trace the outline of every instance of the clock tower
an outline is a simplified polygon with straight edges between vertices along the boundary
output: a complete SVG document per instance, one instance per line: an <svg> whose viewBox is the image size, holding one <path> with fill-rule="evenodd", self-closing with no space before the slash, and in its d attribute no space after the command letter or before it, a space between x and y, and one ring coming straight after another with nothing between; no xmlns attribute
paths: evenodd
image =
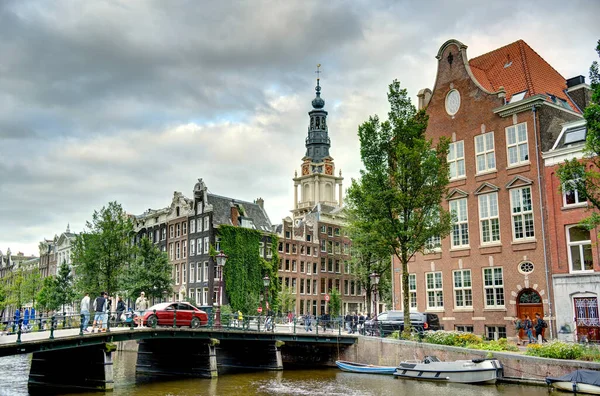
<svg viewBox="0 0 600 396"><path fill-rule="evenodd" d="M292 210L294 218L298 218L309 212L319 203L331 206L341 207L343 203L342 194L342 184L343 178L340 171L339 176L335 177L335 165L329 151L331 145L328 134L327 113L324 109L325 103L321 96L320 78L317 77L316 96L312 101L312 110L308 113L309 117L308 137L305 139L306 153L302 160L301 175L295 174L294 180L294 205Z"/></svg>

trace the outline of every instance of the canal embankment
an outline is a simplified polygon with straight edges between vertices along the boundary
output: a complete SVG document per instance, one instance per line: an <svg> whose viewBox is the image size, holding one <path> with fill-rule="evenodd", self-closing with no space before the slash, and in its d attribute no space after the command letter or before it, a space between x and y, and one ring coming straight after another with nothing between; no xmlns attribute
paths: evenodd
<svg viewBox="0 0 600 396"><path fill-rule="evenodd" d="M449 361L491 357L498 359L503 364L506 381L521 383L536 383L543 384L546 376L561 376L577 369L585 369L600 370L600 363L589 362L576 360L567 360L546 358L524 355L519 353L476 350L466 348L384 338L359 336L355 344L340 351L340 360L353 361L368 364L387 366L398 366L401 361L410 360L422 360L425 356L434 355L440 359Z"/></svg>

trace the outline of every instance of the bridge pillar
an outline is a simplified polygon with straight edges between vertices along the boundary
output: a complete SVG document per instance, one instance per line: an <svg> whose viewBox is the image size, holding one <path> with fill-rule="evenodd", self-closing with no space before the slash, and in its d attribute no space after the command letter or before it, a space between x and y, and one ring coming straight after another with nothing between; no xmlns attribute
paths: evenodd
<svg viewBox="0 0 600 396"><path fill-rule="evenodd" d="M103 344L65 349L37 352L33 353L28 383L29 393L49 393L49 389L60 389L61 393L88 391L109 391L114 388L112 352L115 348L113 344Z"/></svg>
<svg viewBox="0 0 600 396"><path fill-rule="evenodd" d="M217 349L217 358L219 369L226 369L230 368L258 370L283 370L283 362L280 348L284 342L270 340L266 341L254 340L224 340L222 339Z"/></svg>
<svg viewBox="0 0 600 396"><path fill-rule="evenodd" d="M138 351L136 367L136 374L158 376L178 376L210 378L218 377L217 369L216 346L219 340L179 339L147 339L145 340L140 340Z"/></svg>

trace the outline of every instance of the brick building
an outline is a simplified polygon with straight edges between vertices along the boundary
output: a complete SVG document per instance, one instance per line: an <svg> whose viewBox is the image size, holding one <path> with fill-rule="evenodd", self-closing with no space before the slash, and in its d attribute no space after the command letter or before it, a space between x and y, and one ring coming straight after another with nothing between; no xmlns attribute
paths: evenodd
<svg viewBox="0 0 600 396"><path fill-rule="evenodd" d="M492 337L516 336L511 321L517 316L539 312L554 324L550 274L549 241L545 216L544 171L540 153L550 149L560 135L562 123L582 119L581 110L568 94L566 80L539 55L521 40L472 59L468 59L465 45L456 40L449 40L441 46L436 57L438 61L437 77L432 90L426 89L419 92L419 107L425 107L429 118L427 135L435 140L445 135L452 140L449 153L450 177L449 193L443 205L457 216L450 236L441 240L433 238L426 254L418 254L409 265L412 310L438 313L446 329L466 330ZM394 307L401 310L400 264L394 260Z"/></svg>
<svg viewBox="0 0 600 396"><path fill-rule="evenodd" d="M365 299L360 286L350 268L350 241L344 233L345 218L343 208L342 172L335 176L335 163L329 153L331 142L328 133L327 113L324 109L325 103L321 96L320 80L317 78L316 95L312 102L313 109L309 112L308 136L305 140L306 153L302 160L301 175L295 174L294 180L294 199L292 209L293 217L286 217L280 225L276 226L276 231L280 239L278 248L280 257L279 276L283 286L290 287L295 297L295 313L301 315L307 313L320 316L328 311L326 297L335 288L341 293L342 313L365 311Z"/></svg>

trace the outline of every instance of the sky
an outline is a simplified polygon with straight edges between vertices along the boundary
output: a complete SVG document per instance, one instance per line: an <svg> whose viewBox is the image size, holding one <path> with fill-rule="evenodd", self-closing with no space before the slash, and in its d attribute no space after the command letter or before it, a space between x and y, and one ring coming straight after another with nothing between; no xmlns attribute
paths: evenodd
<svg viewBox="0 0 600 396"><path fill-rule="evenodd" d="M437 64L435 56L443 43L452 37L466 44L469 59L522 38L566 78L588 74L590 64L599 58L594 50L600 35L600 1L405 1L232 1L140 0L65 1L0 0L0 250L39 255L38 242L65 231L68 223L72 232L83 231L93 212L116 200L132 215L170 205L174 190L191 197L196 180L202 177L211 193L252 201L261 196L273 224L288 216L293 203L293 172L300 169L318 63L322 64L321 84L336 167L343 171L345 189L361 170L357 126L375 114L387 118L387 86L397 78L415 102L418 90L433 87Z"/></svg>

